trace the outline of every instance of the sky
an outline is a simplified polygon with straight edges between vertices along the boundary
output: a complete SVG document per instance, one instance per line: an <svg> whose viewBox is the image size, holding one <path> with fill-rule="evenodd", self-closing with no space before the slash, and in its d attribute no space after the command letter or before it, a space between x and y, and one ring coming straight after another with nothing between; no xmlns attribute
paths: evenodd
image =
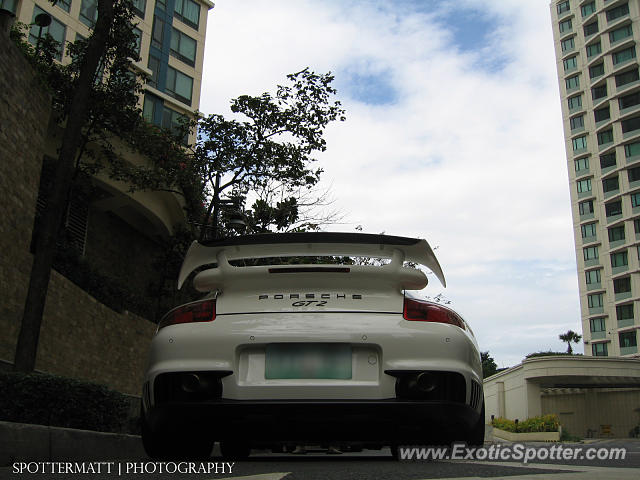
<svg viewBox="0 0 640 480"><path fill-rule="evenodd" d="M348 120L331 124L326 131L327 151L317 155L317 166L323 168L322 184L335 200L333 207L345 215L341 224L325 227L330 231L352 231L360 224L365 232L425 238L435 250L447 280L446 290L432 274L424 295L432 297L441 293L472 326L482 352L488 350L500 368L517 365L529 352L567 349L557 336L569 329L581 332L578 288L566 158L548 0L218 0L209 13L200 111L230 115L229 100L243 94L258 95L286 82L286 75L308 67L318 73L331 72Z"/></svg>

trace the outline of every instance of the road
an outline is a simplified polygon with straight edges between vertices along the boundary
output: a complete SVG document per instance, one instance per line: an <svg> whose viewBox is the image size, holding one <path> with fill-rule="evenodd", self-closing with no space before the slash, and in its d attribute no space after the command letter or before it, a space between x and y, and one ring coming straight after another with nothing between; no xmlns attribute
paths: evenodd
<svg viewBox="0 0 640 480"><path fill-rule="evenodd" d="M306 455L276 454L265 452L256 452L249 459L230 465L215 455L206 463L157 463L142 459L113 461L108 472L106 463L100 467L101 472L97 473L98 466L86 464L22 465L23 473L15 473L21 466L0 468L0 479L34 478L76 479L90 477L95 480L122 478L177 480L221 480L233 478L237 480L364 480L368 479L397 480L504 478L512 480L527 479L589 480L598 479L637 480L640 476L640 441L635 440L601 441L589 445L579 444L572 445L562 444L562 449L581 448L609 449L614 448L626 448L625 460L549 460L549 455L542 455L546 460L533 460L529 463L488 460L426 460L397 461L392 458L388 449L331 455L320 449L310 449ZM526 444L526 448L550 450L555 444ZM514 447L510 444L499 446L503 449ZM76 473L83 467L87 473ZM197 473L207 469L208 473Z"/></svg>

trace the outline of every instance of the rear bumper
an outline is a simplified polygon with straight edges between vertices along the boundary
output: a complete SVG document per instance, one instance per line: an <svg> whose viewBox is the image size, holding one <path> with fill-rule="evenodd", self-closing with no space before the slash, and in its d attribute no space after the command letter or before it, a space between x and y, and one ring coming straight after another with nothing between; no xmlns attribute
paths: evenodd
<svg viewBox="0 0 640 480"><path fill-rule="evenodd" d="M469 432L479 419L479 413L466 404L451 402L416 401L392 399L382 400L285 400L245 401L224 399L205 403L170 403L153 407L144 415L151 430L170 430L197 429L213 436L215 440L239 440L256 444L273 441L352 441L390 443L444 443L456 440L465 441Z"/></svg>

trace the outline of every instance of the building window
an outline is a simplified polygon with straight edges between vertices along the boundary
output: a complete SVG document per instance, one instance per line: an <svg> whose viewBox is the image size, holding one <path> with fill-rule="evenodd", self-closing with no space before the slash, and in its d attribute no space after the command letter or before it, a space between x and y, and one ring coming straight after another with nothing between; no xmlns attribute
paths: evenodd
<svg viewBox="0 0 640 480"><path fill-rule="evenodd" d="M630 119L624 120L621 122L622 132L625 133L640 129L640 117L635 117Z"/></svg>
<svg viewBox="0 0 640 480"><path fill-rule="evenodd" d="M614 287L614 293L616 294L627 293L631 292L631 278L629 277L614 279L613 283Z"/></svg>
<svg viewBox="0 0 640 480"><path fill-rule="evenodd" d="M612 54L612 60L614 65L630 60L636 57L635 47L631 45L631 47L621 50Z"/></svg>
<svg viewBox="0 0 640 480"><path fill-rule="evenodd" d="M163 11L166 11L166 0L156 0L156 8L158 8Z"/></svg>
<svg viewBox="0 0 640 480"><path fill-rule="evenodd" d="M616 174L615 176L608 178L602 180L603 188L603 192L606 193L613 191L619 190L619 184L618 177Z"/></svg>
<svg viewBox="0 0 640 480"><path fill-rule="evenodd" d="M162 50L164 41L164 37L165 23L163 20L156 16L154 16L152 31L152 38L151 45L156 48Z"/></svg>
<svg viewBox="0 0 640 480"><path fill-rule="evenodd" d="M581 7L581 11L582 17L586 17L590 15L595 12L596 8L595 1L591 1Z"/></svg>
<svg viewBox="0 0 640 480"><path fill-rule="evenodd" d="M186 104L191 106L193 85L193 79L179 71L169 66L167 72L167 78L165 90L168 94Z"/></svg>
<svg viewBox="0 0 640 480"><path fill-rule="evenodd" d="M569 70L572 70L577 68L577 56L573 56L568 58L563 61L563 64L565 72Z"/></svg>
<svg viewBox="0 0 640 480"><path fill-rule="evenodd" d="M620 201L616 201L606 204L605 203L605 208L606 216L608 217L620 215L622 214L622 202Z"/></svg>
<svg viewBox="0 0 640 480"><path fill-rule="evenodd" d="M577 88L580 86L579 75L575 75L566 79L565 80L566 89L569 90Z"/></svg>
<svg viewBox="0 0 640 480"><path fill-rule="evenodd" d="M615 76L616 87L620 87L633 82L640 80L640 75L637 67L633 69L625 72Z"/></svg>
<svg viewBox="0 0 640 480"><path fill-rule="evenodd" d="M627 170L628 178L629 183L635 182L640 180L640 167L635 167Z"/></svg>
<svg viewBox="0 0 640 480"><path fill-rule="evenodd" d="M146 5L146 0L132 0L133 8L134 13L141 18L144 19L145 15Z"/></svg>
<svg viewBox="0 0 640 480"><path fill-rule="evenodd" d="M593 343L592 346L592 356L607 356L607 344L605 343Z"/></svg>
<svg viewBox="0 0 640 480"><path fill-rule="evenodd" d="M592 223L581 225L581 234L582 238L585 238L592 237L596 236L596 222Z"/></svg>
<svg viewBox="0 0 640 480"><path fill-rule="evenodd" d="M144 100L143 113L144 118L149 122L171 131L176 135L182 133L182 123L186 120L186 116L166 107L161 99L151 94L147 93ZM186 144L187 140L187 135L185 135L182 140L183 144Z"/></svg>
<svg viewBox="0 0 640 480"><path fill-rule="evenodd" d="M587 46L586 49L587 57L591 57L600 54L602 51L600 42Z"/></svg>
<svg viewBox="0 0 640 480"><path fill-rule="evenodd" d="M640 142L633 142L635 143L626 144L624 147L625 153L625 157L628 158L640 155Z"/></svg>
<svg viewBox="0 0 640 480"><path fill-rule="evenodd" d="M574 37L572 37L565 40L561 41L561 48L562 52L572 51L575 47Z"/></svg>
<svg viewBox="0 0 640 480"><path fill-rule="evenodd" d="M6 10L10 11L10 12L15 14L16 13L18 0L0 0L0 8Z"/></svg>
<svg viewBox="0 0 640 480"><path fill-rule="evenodd" d="M590 331L593 332L602 332L606 331L606 322L604 317L602 317L598 318L590 319Z"/></svg>
<svg viewBox="0 0 640 480"><path fill-rule="evenodd" d="M600 76L604 74L604 63L600 63L589 68L589 74L591 79L593 79Z"/></svg>
<svg viewBox="0 0 640 480"><path fill-rule="evenodd" d="M556 6L558 15L559 15L570 10L570 4L569 0L559 2Z"/></svg>
<svg viewBox="0 0 640 480"><path fill-rule="evenodd" d="M577 173L584 170L589 170L589 157L586 157L574 160L574 165L576 173Z"/></svg>
<svg viewBox="0 0 640 480"><path fill-rule="evenodd" d="M610 254L611 260L611 267L614 268L618 267L627 266L628 264L628 255L626 250L623 251Z"/></svg>
<svg viewBox="0 0 640 480"><path fill-rule="evenodd" d="M617 29L610 32L609 37L610 43L614 43L621 40L625 38L631 37L633 33L631 24L629 24Z"/></svg>
<svg viewBox="0 0 640 480"><path fill-rule="evenodd" d="M572 140L573 150L574 151L582 150L587 148L587 137L585 136L582 136L575 138Z"/></svg>
<svg viewBox="0 0 640 480"><path fill-rule="evenodd" d="M604 131L597 133L597 137L598 145L602 145L613 142L613 130L609 129Z"/></svg>
<svg viewBox="0 0 640 480"><path fill-rule="evenodd" d="M98 17L97 0L82 0L79 17L79 20L86 25L92 29Z"/></svg>
<svg viewBox="0 0 640 480"><path fill-rule="evenodd" d="M569 97L568 100L568 108L571 110L582 107L581 95L575 95L577 96Z"/></svg>
<svg viewBox="0 0 640 480"><path fill-rule="evenodd" d="M637 347L636 332L635 330L625 332L619 332L619 342L621 348L633 347Z"/></svg>
<svg viewBox="0 0 640 480"><path fill-rule="evenodd" d="M583 257L585 261L593 260L597 260L599 258L598 251L598 246L594 246L590 247L587 247L583 248Z"/></svg>
<svg viewBox="0 0 640 480"><path fill-rule="evenodd" d="M561 34L567 32L572 31L572 21L570 18L559 23L559 30Z"/></svg>
<svg viewBox="0 0 640 480"><path fill-rule="evenodd" d="M633 208L640 206L640 193L633 193L635 194L631 194L631 203Z"/></svg>
<svg viewBox="0 0 640 480"><path fill-rule="evenodd" d="M604 121L610 119L610 109L608 104L604 107L596 110L594 110L594 119L596 123Z"/></svg>
<svg viewBox="0 0 640 480"><path fill-rule="evenodd" d="M159 83L158 78L159 80L160 64L160 59L152 55L149 55L148 64L148 68L152 72L151 76L147 78L147 84L157 89L159 88Z"/></svg>
<svg viewBox="0 0 640 480"><path fill-rule="evenodd" d="M588 302L588 307L591 308L598 308L603 306L603 295L604 294L601 293L597 294L591 294L587 296Z"/></svg>
<svg viewBox="0 0 640 480"><path fill-rule="evenodd" d="M582 215L588 215L594 213L593 200L586 200L588 201L580 202L579 205L579 214Z"/></svg>
<svg viewBox="0 0 640 480"><path fill-rule="evenodd" d="M619 226L610 228L608 230L608 236L609 242L614 242L618 241L625 240L625 229L624 224Z"/></svg>
<svg viewBox="0 0 640 480"><path fill-rule="evenodd" d="M570 118L570 126L571 130L574 130L579 129L584 127L584 115L578 115L578 116Z"/></svg>
<svg viewBox="0 0 640 480"><path fill-rule="evenodd" d="M639 234L640 232L640 219L634 219L634 233Z"/></svg>
<svg viewBox="0 0 640 480"><path fill-rule="evenodd" d="M606 11L606 18L608 22L610 22L624 16L629 14L628 2L617 7L610 9Z"/></svg>
<svg viewBox="0 0 640 480"><path fill-rule="evenodd" d="M67 12L70 12L71 0L58 0L56 4L56 5L62 9Z"/></svg>
<svg viewBox="0 0 640 480"><path fill-rule="evenodd" d="M197 42L194 39L174 28L173 28L170 51L171 55L191 66L195 66Z"/></svg>
<svg viewBox="0 0 640 480"><path fill-rule="evenodd" d="M591 190L591 178L586 179L580 180L576 182L577 188L577 192L580 193L590 192Z"/></svg>
<svg viewBox="0 0 640 480"><path fill-rule="evenodd" d="M592 98L594 101L607 96L607 87L606 83L602 85L597 87L592 88Z"/></svg>
<svg viewBox="0 0 640 480"><path fill-rule="evenodd" d="M621 110L635 106L640 104L640 91L625 96L618 99L619 105L619 109Z"/></svg>
<svg viewBox="0 0 640 480"><path fill-rule="evenodd" d="M628 304L616 306L616 316L617 320L626 320L634 318L634 308L632 303Z"/></svg>
<svg viewBox="0 0 640 480"><path fill-rule="evenodd" d="M601 283L601 274L599 269L597 270L586 271L585 274L586 284L588 285L599 284Z"/></svg>
<svg viewBox="0 0 640 480"><path fill-rule="evenodd" d="M135 50L138 57L140 56L141 49L142 35L142 31L134 26L133 31L136 37L136 43Z"/></svg>
<svg viewBox="0 0 640 480"><path fill-rule="evenodd" d="M598 24L597 20L583 27L584 34L585 38L596 33L600 30L598 28Z"/></svg>
<svg viewBox="0 0 640 480"><path fill-rule="evenodd" d="M174 11L174 16L186 24L197 30L199 26L200 9L200 5L191 0L175 0Z"/></svg>
<svg viewBox="0 0 640 480"><path fill-rule="evenodd" d="M600 156L600 163L601 169L603 169L611 167L616 165L616 157L615 150L614 152L606 154Z"/></svg>
<svg viewBox="0 0 640 480"><path fill-rule="evenodd" d="M56 58L58 61L62 61L66 35L66 26L55 18L36 5L34 6L32 22L34 22L36 16L43 13L47 14L52 18L51 23L49 26L42 28L42 34L41 38L45 38L48 33L57 43L58 41ZM31 28L29 34L29 42L36 46L38 42L38 36L40 32L40 28L34 24Z"/></svg>

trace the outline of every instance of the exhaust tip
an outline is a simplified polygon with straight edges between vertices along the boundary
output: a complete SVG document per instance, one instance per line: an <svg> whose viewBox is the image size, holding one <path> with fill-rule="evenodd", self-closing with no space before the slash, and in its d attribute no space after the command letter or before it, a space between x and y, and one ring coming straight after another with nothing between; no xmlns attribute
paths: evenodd
<svg viewBox="0 0 640 480"><path fill-rule="evenodd" d="M424 372L417 375L416 382L416 387L421 391L426 393L431 392L437 387L437 381L436 377L432 374L428 372Z"/></svg>
<svg viewBox="0 0 640 480"><path fill-rule="evenodd" d="M193 393L201 391L203 386L200 376L194 373L189 373L182 376L181 382L181 386L182 390L188 393Z"/></svg>

